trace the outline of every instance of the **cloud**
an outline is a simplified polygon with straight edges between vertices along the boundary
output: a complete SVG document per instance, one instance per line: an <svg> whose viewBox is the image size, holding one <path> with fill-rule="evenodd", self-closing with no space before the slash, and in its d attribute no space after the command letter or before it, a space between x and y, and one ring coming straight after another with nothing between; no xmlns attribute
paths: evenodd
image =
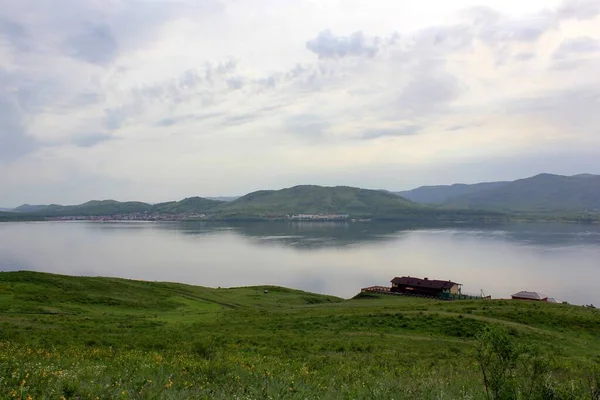
<svg viewBox="0 0 600 400"><path fill-rule="evenodd" d="M595 18L596 16L600 14L600 2L596 0L571 0L563 3L559 8L557 12L557 16L562 19L568 19L587 20Z"/></svg>
<svg viewBox="0 0 600 400"><path fill-rule="evenodd" d="M414 125L398 128L393 128L377 129L369 130L359 135L359 138L369 140L374 139L378 139L384 137L390 137L407 136L416 134L421 131L423 127Z"/></svg>
<svg viewBox="0 0 600 400"><path fill-rule="evenodd" d="M372 57L377 53L380 40L376 38L372 39L367 38L362 31L353 32L350 36L337 36L333 34L331 30L326 30L319 33L317 37L306 42L306 48L317 55L320 59L337 58L342 58L348 56L361 56Z"/></svg>
<svg viewBox="0 0 600 400"><path fill-rule="evenodd" d="M497 44L509 42L530 42L538 40L542 35L550 29L556 27L556 20L555 15L551 12L546 11L516 19L508 17L488 7L474 7L465 11L464 14L473 25L476 31L478 38L487 43L492 44Z"/></svg>
<svg viewBox="0 0 600 400"><path fill-rule="evenodd" d="M426 116L441 111L460 95L463 89L457 78L452 75L440 73L438 73L433 69L429 71L424 71L414 75L414 76L403 89L394 102L395 110L398 114L409 116Z"/></svg>
<svg viewBox="0 0 600 400"><path fill-rule="evenodd" d="M472 162L475 153L484 160L570 146L581 148L599 145L595 73L599 61L594 52L600 39L598 1L571 1L553 9L536 11L531 3L489 1L503 11L486 7L472 8L461 14L455 2L439 3L439 13L430 14L426 4L371 0L368 5L292 0L283 2L198 0L154 1L120 0L101 2L93 0L63 0L60 8L51 0L25 0L0 3L0 175L3 189L0 198L19 199L19 179L33 187L49 180L48 197L89 196L67 184L70 171L80 170L82 181L93 175L104 187L87 187L87 193L154 201L196 195L219 195L309 181L312 176L331 184L370 185L369 175L410 167L418 176L434 159L438 166ZM339 174L350 166L356 171L366 168L373 174ZM440 23L453 14L458 18L448 26ZM39 198L21 198L22 202L36 202ZM117 191L111 183L123 179ZM213 180L217 169L222 179Z"/></svg>
<svg viewBox="0 0 600 400"><path fill-rule="evenodd" d="M228 116L223 119L223 123L226 125L243 125L250 122L254 121L258 116L256 114L250 113L246 113L248 114L243 114Z"/></svg>
<svg viewBox="0 0 600 400"><path fill-rule="evenodd" d="M35 140L26 134L24 124L21 118L20 112L15 106L8 101L0 98L0 164L12 161L36 149L38 145Z"/></svg>
<svg viewBox="0 0 600 400"><path fill-rule="evenodd" d="M84 135L77 137L72 140L72 143L77 146L86 148L94 146L103 142L108 141L114 139L112 136L104 133L92 133L90 134Z"/></svg>
<svg viewBox="0 0 600 400"><path fill-rule="evenodd" d="M103 125L104 128L110 131L116 130L122 127L125 123L128 117L135 114L134 107L117 107L119 108L105 109L105 115Z"/></svg>
<svg viewBox="0 0 600 400"><path fill-rule="evenodd" d="M93 25L83 27L82 32L70 38L66 45L73 56L91 63L105 64L114 60L118 53L118 46L117 41L113 35L109 26L105 25Z"/></svg>
<svg viewBox="0 0 600 400"><path fill-rule="evenodd" d="M528 98L510 100L506 109L510 112L525 116L530 119L536 119L545 121L556 126L570 136L577 135L581 140L597 137L600 133L596 112L600 107L600 85L596 84L560 90L551 91Z"/></svg>
<svg viewBox="0 0 600 400"><path fill-rule="evenodd" d="M572 55L591 53L596 53L600 52L600 41L589 37L577 37L575 38L570 38L563 41L553 55L553 59L563 59L567 58Z"/></svg>
<svg viewBox="0 0 600 400"><path fill-rule="evenodd" d="M311 114L299 114L287 118L285 122L285 131L297 136L302 139L315 140L324 137L327 132L327 130L331 125L330 123L322 119L319 115Z"/></svg>
<svg viewBox="0 0 600 400"><path fill-rule="evenodd" d="M535 57L535 53L531 52L521 52L523 53L519 53L514 56L514 59L520 61L528 61L534 58Z"/></svg>
<svg viewBox="0 0 600 400"><path fill-rule="evenodd" d="M0 18L0 38L5 38L8 43L16 49L20 51L28 51L31 47L31 36L27 30L23 25L16 22Z"/></svg>

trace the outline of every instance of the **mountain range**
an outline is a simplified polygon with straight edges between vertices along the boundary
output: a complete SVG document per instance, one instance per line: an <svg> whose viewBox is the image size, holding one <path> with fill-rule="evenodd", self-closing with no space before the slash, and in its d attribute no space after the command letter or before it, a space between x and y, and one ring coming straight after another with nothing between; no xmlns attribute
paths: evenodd
<svg viewBox="0 0 600 400"><path fill-rule="evenodd" d="M67 206L57 205L22 205L10 211L15 213L51 216L100 216L136 213L184 214L199 213L209 213L224 216L273 216L300 213L329 213L362 215L367 214L382 214L408 209L420 209L424 207L389 192L348 187L326 187L305 185L279 190L263 190L251 193L234 200L223 201L197 197L187 198L183 200L154 204L138 202L120 202L112 200L91 201L78 205Z"/></svg>
<svg viewBox="0 0 600 400"><path fill-rule="evenodd" d="M509 182L492 182L469 185L461 184L442 186L426 186L407 191L395 193L412 201L424 204L439 205L446 207L521 212L600 212L600 175L583 174L571 176L566 176L550 174L540 174L532 177Z"/></svg>
<svg viewBox="0 0 600 400"><path fill-rule="evenodd" d="M5 220L23 216L30 218L69 216L108 216L141 213L155 213L167 215L206 214L215 219L273 218L293 214L348 214L355 217L418 219L444 219L499 218L502 214L523 213L600 213L600 176L587 174L571 176L541 174L533 177L509 182L492 182L473 184L460 184L444 186L425 186L408 191L396 192L363 189L345 186L329 187L305 185L278 190L260 190L238 198L231 197L220 200L198 197L192 197L177 201L154 204L139 202L120 202L112 200L90 201L79 205L65 206L53 204L49 205L33 205L25 204L7 212L1 212L0 217Z"/></svg>

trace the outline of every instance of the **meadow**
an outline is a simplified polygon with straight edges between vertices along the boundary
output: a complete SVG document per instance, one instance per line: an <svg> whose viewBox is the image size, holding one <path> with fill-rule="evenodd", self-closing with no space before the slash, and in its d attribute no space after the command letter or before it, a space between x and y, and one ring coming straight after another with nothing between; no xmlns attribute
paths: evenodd
<svg viewBox="0 0 600 400"><path fill-rule="evenodd" d="M33 272L1 272L0 277L0 399L283 399L486 399L491 398L538 399L600 399L600 310L591 307L502 300L450 301L367 294L348 300L278 287L209 288L172 283L136 281L112 278L73 277Z"/></svg>

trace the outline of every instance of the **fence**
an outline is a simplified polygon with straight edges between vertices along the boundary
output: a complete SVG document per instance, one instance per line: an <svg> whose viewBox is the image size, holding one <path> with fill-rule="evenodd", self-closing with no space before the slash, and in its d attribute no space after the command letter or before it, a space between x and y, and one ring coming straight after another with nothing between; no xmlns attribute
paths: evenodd
<svg viewBox="0 0 600 400"><path fill-rule="evenodd" d="M377 293L382 294L394 295L412 297L428 298L432 299L451 300L480 300L485 298L483 296L465 293L464 294L460 294L442 293L438 296L432 296L410 293L396 292L392 292L389 287L379 286L372 286L370 287L362 288L361 292Z"/></svg>

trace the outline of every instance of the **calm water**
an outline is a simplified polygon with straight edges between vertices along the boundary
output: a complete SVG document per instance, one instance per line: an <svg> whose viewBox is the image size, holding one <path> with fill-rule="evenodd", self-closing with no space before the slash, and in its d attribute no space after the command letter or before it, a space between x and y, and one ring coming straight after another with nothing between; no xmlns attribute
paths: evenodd
<svg viewBox="0 0 600 400"><path fill-rule="evenodd" d="M479 293L481 289L495 297L507 297L520 290L538 291L558 299L578 304L600 304L600 226L549 224L530 224L508 225L481 228L467 227L434 228L412 227L389 223L251 223L231 225L208 223L95 222L41 222L37 223L0 223L0 271L25 269L74 275L111 276L149 280L172 281L216 287L273 284L351 298L362 287L373 285L388 285L391 277L405 275L453 280L464 284L463 291Z"/></svg>

